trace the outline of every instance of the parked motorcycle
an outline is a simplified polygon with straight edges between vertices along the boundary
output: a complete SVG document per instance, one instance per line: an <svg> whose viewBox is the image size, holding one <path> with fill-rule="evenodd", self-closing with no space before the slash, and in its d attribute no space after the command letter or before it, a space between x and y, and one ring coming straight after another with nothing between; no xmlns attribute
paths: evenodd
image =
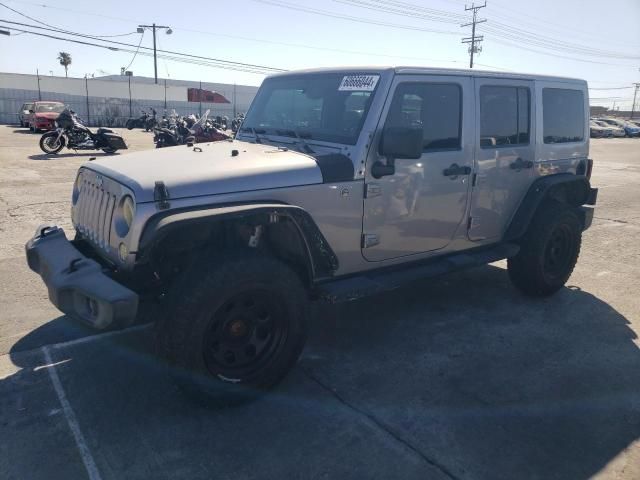
<svg viewBox="0 0 640 480"><path fill-rule="evenodd" d="M218 124L210 121L208 117L210 111L208 109L203 116L197 121L191 129L196 143L212 142L224 140L231 138L231 136L227 134L219 128Z"/></svg>
<svg viewBox="0 0 640 480"><path fill-rule="evenodd" d="M234 133L238 133L237 132L240 128L241 125L244 120L244 114L240 113L232 120L231 124L231 128L233 132Z"/></svg>
<svg viewBox="0 0 640 480"><path fill-rule="evenodd" d="M143 110L142 109L140 117L136 119L132 118L129 118L126 123L126 129L131 130L134 128L146 128L147 123L150 117L148 113Z"/></svg>
<svg viewBox="0 0 640 480"><path fill-rule="evenodd" d="M157 114L156 110L152 107L152 113L147 119L144 126L145 130L146 131L150 131L154 129L158 124L157 118Z"/></svg>
<svg viewBox="0 0 640 480"><path fill-rule="evenodd" d="M65 109L58 117L55 123L56 127L55 131L50 131L42 135L39 143L42 151L47 154L55 154L61 151L65 146L70 149L79 150L101 150L109 154L114 154L117 150L128 148L121 136L111 130L103 128L98 128L95 134L90 129L83 125L72 110Z"/></svg>
<svg viewBox="0 0 640 480"><path fill-rule="evenodd" d="M165 127L158 127L154 129L154 141L156 148L160 148L185 144L189 141L193 141L193 131L189 129L186 120L181 118L176 120L176 122Z"/></svg>

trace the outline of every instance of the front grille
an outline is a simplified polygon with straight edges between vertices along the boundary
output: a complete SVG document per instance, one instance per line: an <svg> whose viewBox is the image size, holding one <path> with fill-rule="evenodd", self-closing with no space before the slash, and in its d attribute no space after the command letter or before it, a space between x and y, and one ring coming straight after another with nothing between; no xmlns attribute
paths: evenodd
<svg viewBox="0 0 640 480"><path fill-rule="evenodd" d="M112 219L117 200L116 194L109 191L108 185L104 183L100 186L97 182L93 182L85 177L80 187L79 197L75 209L75 226L82 236L106 251L109 249Z"/></svg>

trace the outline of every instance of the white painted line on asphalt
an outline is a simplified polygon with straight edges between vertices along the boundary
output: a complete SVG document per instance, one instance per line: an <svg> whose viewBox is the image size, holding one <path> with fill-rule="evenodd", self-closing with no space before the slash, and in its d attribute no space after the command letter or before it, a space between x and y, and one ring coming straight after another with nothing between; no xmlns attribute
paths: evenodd
<svg viewBox="0 0 640 480"><path fill-rule="evenodd" d="M122 335L128 333L133 333L151 328L154 324L146 324L137 326L121 330L112 331L99 334L91 335L63 342L48 345L48 347L56 349L68 347L96 341L115 336Z"/></svg>
<svg viewBox="0 0 640 480"><path fill-rule="evenodd" d="M67 359L54 363L52 363L44 365L38 366L34 368L33 369L34 372L38 371L42 369L53 367L69 362L72 359Z"/></svg>
<svg viewBox="0 0 640 480"><path fill-rule="evenodd" d="M54 365L48 346L43 346L42 350L44 354L45 361L50 365L48 372L71 431L84 464L90 480L101 480L101 476L98 470L88 445L81 430L76 416L67 398Z"/></svg>

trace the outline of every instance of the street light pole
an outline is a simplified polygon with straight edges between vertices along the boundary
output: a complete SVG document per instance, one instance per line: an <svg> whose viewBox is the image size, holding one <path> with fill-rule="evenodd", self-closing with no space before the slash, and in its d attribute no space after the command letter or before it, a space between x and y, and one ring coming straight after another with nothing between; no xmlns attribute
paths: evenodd
<svg viewBox="0 0 640 480"><path fill-rule="evenodd" d="M156 29L165 29L168 35L172 33L172 29L168 26L159 26L154 23L151 25L139 25L137 29L138 33L143 33L144 29L151 29L153 36L153 43L154 65L154 72L155 84L158 84L157 65L157 58L156 35Z"/></svg>

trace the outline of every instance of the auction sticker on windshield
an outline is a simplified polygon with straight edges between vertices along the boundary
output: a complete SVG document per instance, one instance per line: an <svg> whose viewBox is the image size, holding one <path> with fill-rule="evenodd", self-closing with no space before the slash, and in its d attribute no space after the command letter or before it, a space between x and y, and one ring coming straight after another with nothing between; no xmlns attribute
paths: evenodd
<svg viewBox="0 0 640 480"><path fill-rule="evenodd" d="M343 77L343 78L338 90L341 91L373 91L375 88L379 79L379 75L352 75Z"/></svg>

